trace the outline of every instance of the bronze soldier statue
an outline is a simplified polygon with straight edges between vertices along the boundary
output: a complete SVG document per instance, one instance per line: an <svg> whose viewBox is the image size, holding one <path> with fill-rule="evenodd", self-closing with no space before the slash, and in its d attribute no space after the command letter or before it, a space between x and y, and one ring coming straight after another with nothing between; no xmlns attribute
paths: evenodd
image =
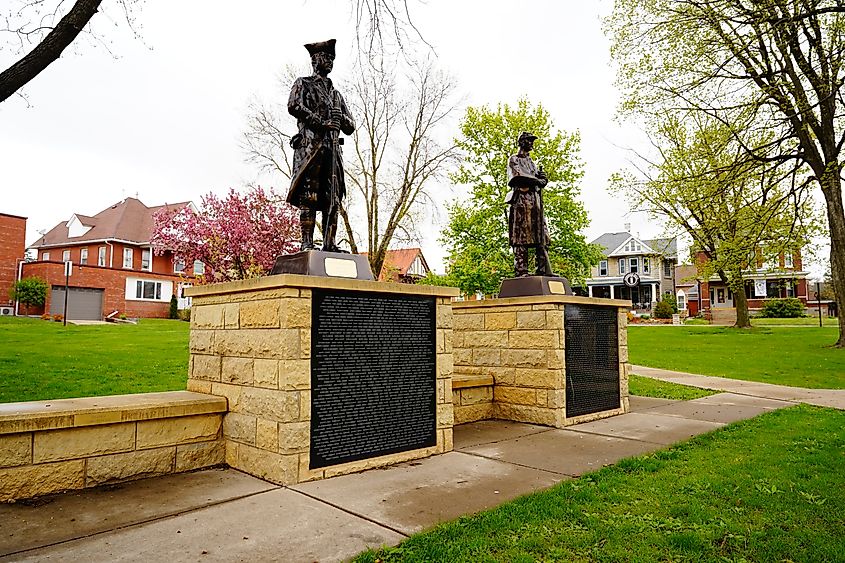
<svg viewBox="0 0 845 563"><path fill-rule="evenodd" d="M518 139L519 150L517 154L510 157L508 163L508 184L511 189L506 196L506 201L510 206L508 218L509 226L509 240L514 252L514 268L516 277L529 276L528 267L528 249L532 246L535 250L536 276L554 276L549 259L548 250L550 239L543 208L542 189L549 182L542 168L538 168L530 157L530 152L537 137L527 132L522 132Z"/></svg>
<svg viewBox="0 0 845 563"><path fill-rule="evenodd" d="M348 135L354 131L354 121L340 93L336 90L328 76L332 69L335 56L335 38L327 41L304 45L311 55L313 75L298 78L292 87L288 103L288 112L298 119L298 133L291 138L291 145L294 150L292 180L286 202L300 209L301 237L301 250L314 249L314 233L317 210L322 213L323 251L338 252L335 241L339 208L345 195L345 186L341 147L343 139L338 137L338 130Z"/></svg>

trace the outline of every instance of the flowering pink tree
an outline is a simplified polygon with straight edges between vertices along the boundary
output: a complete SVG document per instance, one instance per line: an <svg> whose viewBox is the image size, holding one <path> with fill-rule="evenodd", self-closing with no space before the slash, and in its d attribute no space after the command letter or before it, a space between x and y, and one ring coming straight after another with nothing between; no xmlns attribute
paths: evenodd
<svg viewBox="0 0 845 563"><path fill-rule="evenodd" d="M205 279L209 281L226 281L256 277L270 271L277 255L296 251L299 247L299 229L298 212L270 188L253 187L243 193L238 193L233 189L222 199L211 193L202 197L198 213L188 205L176 211L161 210L154 217L154 228L151 242L159 254L172 250L175 259L189 266L198 260L206 264Z"/></svg>

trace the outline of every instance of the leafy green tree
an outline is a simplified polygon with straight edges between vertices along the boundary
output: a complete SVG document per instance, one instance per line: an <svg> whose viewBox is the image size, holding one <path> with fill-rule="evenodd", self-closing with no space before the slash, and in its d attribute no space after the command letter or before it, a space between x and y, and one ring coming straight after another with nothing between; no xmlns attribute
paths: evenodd
<svg viewBox="0 0 845 563"><path fill-rule="evenodd" d="M46 301L48 286L46 281L37 277L30 277L19 280L15 283L10 290L9 294L11 300L19 302L25 306L27 314L29 306L43 306Z"/></svg>
<svg viewBox="0 0 845 563"><path fill-rule="evenodd" d="M781 164L798 175L809 169L808 182L795 182L798 189L815 184L824 195L831 243L830 254L833 283L839 310L845 310L845 209L842 192L842 174L845 157L845 4L838 0L615 0L613 13L605 20L606 31L612 38L611 52L618 70L618 83L623 95L623 113L648 122L661 109L712 116L733 127L739 138L750 128L773 133L762 145L744 144L744 150L758 160ZM840 315L837 347L845 347L845 315ZM751 116L750 120L736 120L741 113Z"/></svg>
<svg viewBox="0 0 845 563"><path fill-rule="evenodd" d="M454 183L469 187L469 199L449 205L449 222L440 239L448 249L449 279L466 293L482 292L488 294L497 292L502 279L513 276L513 261L508 239L508 206L505 202L508 158L517 151L516 141L521 131L528 131L538 136L531 157L543 169L550 181L543 191L545 213L551 237L550 259L556 273L578 283L588 275L590 266L600 260L600 250L587 242L581 231L590 223L582 204L576 200L583 171L579 154L580 134L557 131L548 112L539 104L533 105L523 97L514 108L504 103L493 110L486 106L468 108L460 126L461 136L455 142L464 155L461 166L451 177Z"/></svg>
<svg viewBox="0 0 845 563"><path fill-rule="evenodd" d="M692 238L692 253L702 252L707 260L696 260L699 275L706 279L715 274L733 290L737 314L736 327L751 328L743 272L753 266L759 250L768 258L809 246L812 236L820 233L820 222L806 191L790 189L776 169L747 155L730 127L718 121L694 114L684 121L665 114L652 141L660 151L657 158L638 167L639 175L628 172L613 177L612 189L627 195L632 208L646 210L654 216L666 219L671 227L683 230Z"/></svg>

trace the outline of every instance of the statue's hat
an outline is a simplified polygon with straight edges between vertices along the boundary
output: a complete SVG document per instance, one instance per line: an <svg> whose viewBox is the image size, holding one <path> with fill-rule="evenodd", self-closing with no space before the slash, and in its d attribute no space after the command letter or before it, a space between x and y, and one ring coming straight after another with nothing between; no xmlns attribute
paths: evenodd
<svg viewBox="0 0 845 563"><path fill-rule="evenodd" d="M336 39L329 39L329 40L320 42L312 43L304 45L307 50L308 50L310 55L312 56L319 52L328 53L333 59L335 56L335 47Z"/></svg>
<svg viewBox="0 0 845 563"><path fill-rule="evenodd" d="M523 132L519 135L518 139L518 143L520 143L524 140L536 140L538 137L529 132Z"/></svg>

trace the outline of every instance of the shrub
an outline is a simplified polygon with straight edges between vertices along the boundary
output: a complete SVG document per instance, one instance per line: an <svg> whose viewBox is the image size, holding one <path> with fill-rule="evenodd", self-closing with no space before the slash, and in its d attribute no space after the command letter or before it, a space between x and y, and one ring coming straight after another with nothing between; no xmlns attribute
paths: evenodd
<svg viewBox="0 0 845 563"><path fill-rule="evenodd" d="M14 284L9 292L10 298L14 301L18 301L26 307L27 311L30 306L42 306L46 301L48 285L46 281L37 277L29 277L18 281Z"/></svg>
<svg viewBox="0 0 845 563"><path fill-rule="evenodd" d="M169 313L169 319L176 319L179 317L178 308L178 303L177 299L175 295L173 295L170 300Z"/></svg>
<svg viewBox="0 0 845 563"><path fill-rule="evenodd" d="M52 320L56 322L62 322L64 319L63 315L59 314L57 314L52 316Z"/></svg>
<svg viewBox="0 0 845 563"><path fill-rule="evenodd" d="M804 312L804 307L800 300L793 298L786 298L782 299L772 299L766 300L760 313L760 317L771 318L797 318L803 316Z"/></svg>
<svg viewBox="0 0 845 563"><path fill-rule="evenodd" d="M667 291L662 298L662 302L668 303L671 307L673 315L679 312L677 304L677 296Z"/></svg>
<svg viewBox="0 0 845 563"><path fill-rule="evenodd" d="M184 321L188 321L188 323L191 319L191 311L190 307L182 310L181 309L178 313L179 318Z"/></svg>
<svg viewBox="0 0 845 563"><path fill-rule="evenodd" d="M40 320L51 320L52 316L48 313L43 313L40 318L42 319Z"/></svg>
<svg viewBox="0 0 845 563"><path fill-rule="evenodd" d="M672 307L670 303L664 299L658 302L654 307L653 314L655 318L666 319L671 318L674 312Z"/></svg>
<svg viewBox="0 0 845 563"><path fill-rule="evenodd" d="M642 315L640 317L641 320L647 320L651 318L650 315L646 314Z"/></svg>

